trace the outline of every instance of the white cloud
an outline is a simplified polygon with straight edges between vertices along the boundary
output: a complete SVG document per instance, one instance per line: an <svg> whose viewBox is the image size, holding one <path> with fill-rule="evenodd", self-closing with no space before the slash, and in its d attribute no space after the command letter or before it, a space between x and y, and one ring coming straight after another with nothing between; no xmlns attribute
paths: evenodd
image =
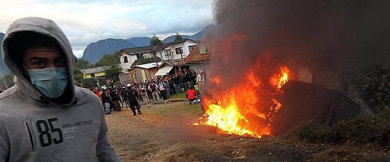
<svg viewBox="0 0 390 162"><path fill-rule="evenodd" d="M68 37L74 49L74 53L80 55L86 46L101 39L112 38L127 38L137 36L152 36L152 34L167 35L167 33L184 32L188 33L195 32L195 29L199 30L206 25L213 23L212 14L212 6L213 0L134 0L130 1L126 0L56 0L52 1L46 0L0 0L0 28L0 32L5 32L9 24L16 19L29 16L35 16L49 18L56 22L63 30Z"/></svg>
<svg viewBox="0 0 390 162"><path fill-rule="evenodd" d="M84 50L73 50L74 55L78 58L82 57Z"/></svg>

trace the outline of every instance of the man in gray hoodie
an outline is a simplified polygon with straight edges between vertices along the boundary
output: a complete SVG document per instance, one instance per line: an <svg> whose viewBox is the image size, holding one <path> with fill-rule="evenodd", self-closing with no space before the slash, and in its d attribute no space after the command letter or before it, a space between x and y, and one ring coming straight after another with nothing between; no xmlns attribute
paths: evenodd
<svg viewBox="0 0 390 162"><path fill-rule="evenodd" d="M96 95L89 90L75 86L73 81L72 68L75 61L69 42L59 27L52 20L34 17L17 19L9 26L2 44L3 50L3 59L7 66L15 75L13 87L0 94L0 161L40 161L44 162L57 161L81 162L100 161L121 161L106 138L107 127L102 103Z"/></svg>

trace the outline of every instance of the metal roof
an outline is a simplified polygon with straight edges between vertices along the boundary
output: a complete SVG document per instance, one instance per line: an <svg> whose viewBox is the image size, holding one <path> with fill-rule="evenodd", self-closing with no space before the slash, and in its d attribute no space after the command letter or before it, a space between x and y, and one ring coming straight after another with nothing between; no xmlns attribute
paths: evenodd
<svg viewBox="0 0 390 162"><path fill-rule="evenodd" d="M158 62L157 64L154 62L155 63L151 63L138 65L134 66L137 68L141 68L148 69L159 67L157 65L158 63L158 65L162 65L162 62Z"/></svg>
<svg viewBox="0 0 390 162"><path fill-rule="evenodd" d="M123 51L127 53L128 54L136 54L143 53L152 52L156 51L161 50L169 46L177 44L186 42L187 41L192 41L196 42L196 41L189 39L184 39L180 41L167 43L159 45L153 46L147 46L131 48L121 49L121 51Z"/></svg>
<svg viewBox="0 0 390 162"><path fill-rule="evenodd" d="M155 75L158 76L163 76L168 74L173 68L173 66L166 64L168 65L166 65L162 67L157 71Z"/></svg>
<svg viewBox="0 0 390 162"><path fill-rule="evenodd" d="M145 47L141 47L129 48L123 49L121 50L129 54L133 54L142 53L150 52L157 46L143 46Z"/></svg>
<svg viewBox="0 0 390 162"><path fill-rule="evenodd" d="M98 67L86 69L82 69L81 72L85 74L92 74L101 72L105 71L108 67L109 66L100 66L102 67Z"/></svg>
<svg viewBox="0 0 390 162"><path fill-rule="evenodd" d="M207 61L210 61L211 59L211 55L212 55L210 51L206 52L208 53L200 54L200 52L199 45L197 45L185 59L185 62L190 63L199 63Z"/></svg>

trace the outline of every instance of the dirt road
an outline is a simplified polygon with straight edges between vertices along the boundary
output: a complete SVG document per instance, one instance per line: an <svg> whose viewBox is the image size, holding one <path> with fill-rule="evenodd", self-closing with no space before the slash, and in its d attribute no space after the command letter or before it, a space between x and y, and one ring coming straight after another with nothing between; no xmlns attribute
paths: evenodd
<svg viewBox="0 0 390 162"><path fill-rule="evenodd" d="M111 143L123 161L226 161L330 161L390 161L390 155L388 151L370 149L370 147L358 148L347 146L335 146L323 144L310 144L303 142L293 142L282 137L271 137L260 139L230 135L220 135L215 133L213 128L198 126L193 126L194 120L200 116L200 105L188 105L183 102L177 102L175 103L161 104L142 107L143 115L133 116L131 111L126 109L121 112L114 112L106 117L109 128L108 136Z"/></svg>

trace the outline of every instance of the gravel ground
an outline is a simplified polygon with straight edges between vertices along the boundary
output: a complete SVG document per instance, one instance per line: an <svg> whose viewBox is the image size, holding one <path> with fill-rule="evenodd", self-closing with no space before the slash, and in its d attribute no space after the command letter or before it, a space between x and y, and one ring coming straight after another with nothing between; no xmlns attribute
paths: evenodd
<svg viewBox="0 0 390 162"><path fill-rule="evenodd" d="M220 135L215 133L215 128L200 126L193 126L192 123L201 115L201 110L200 105L189 105L184 102L169 103L152 105L147 105L142 107L143 115L132 116L131 110L125 109L120 112L114 112L106 117L107 123L109 128L108 137L116 151L123 161L220 161L390 161L390 154L388 150L386 151L368 146L355 147L349 146L338 146L322 144L313 144L300 141L289 141L282 137L270 137L261 139L257 139L232 135Z"/></svg>

